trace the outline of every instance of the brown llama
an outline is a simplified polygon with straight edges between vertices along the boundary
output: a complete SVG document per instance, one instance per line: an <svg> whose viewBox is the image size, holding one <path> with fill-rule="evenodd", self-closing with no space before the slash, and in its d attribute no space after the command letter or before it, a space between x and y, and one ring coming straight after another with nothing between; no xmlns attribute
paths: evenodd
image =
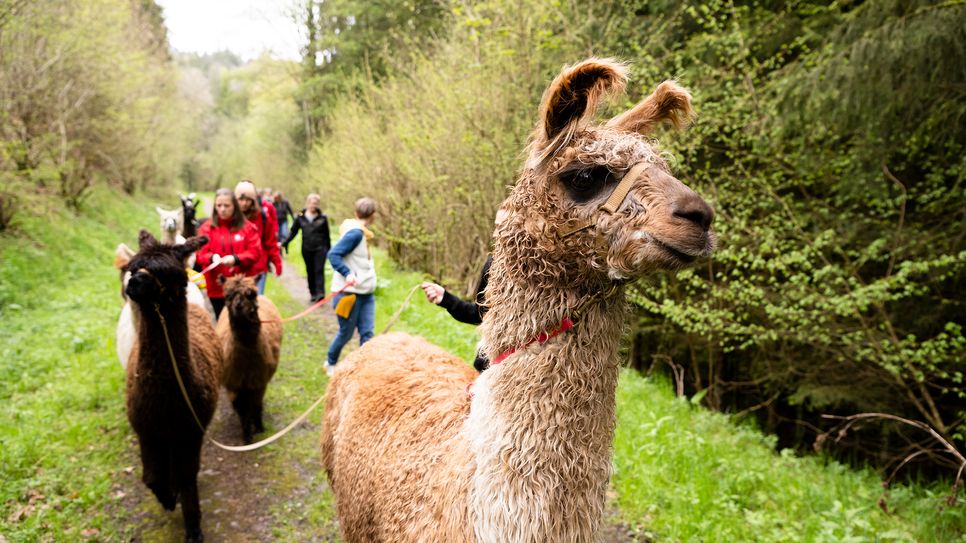
<svg viewBox="0 0 966 543"><path fill-rule="evenodd" d="M221 381L228 393L233 406L240 419L245 443L251 443L254 433L263 432L263 401L267 386L277 369L283 333L280 315L275 305L266 296L259 296L254 279L250 277L236 276L228 279L224 285L225 307L217 323L216 331L221 341L225 361Z"/></svg>
<svg viewBox="0 0 966 543"><path fill-rule="evenodd" d="M353 353L338 369L328 387L321 447L323 463L335 495L342 534L346 541L433 542L593 542L600 523L610 474L619 363L618 345L624 322L624 285L655 270L678 270L711 253L716 242L710 228L714 211L694 192L674 177L647 135L664 121L682 127L692 114L690 93L673 82L665 82L636 106L601 125L590 122L603 94L624 89L626 66L611 60L591 59L564 69L546 90L521 176L497 214L490 279L485 295L489 308L481 326L482 348L493 365L476 379L469 395L463 390L476 373L465 363L420 339L397 333L377 337Z"/></svg>
<svg viewBox="0 0 966 543"><path fill-rule="evenodd" d="M185 530L185 541L203 542L197 484L200 456L205 430L201 428L189 408L177 382L171 358L172 352L192 406L201 424L206 428L216 408L219 373L222 361L221 347L206 309L187 302L185 293L187 281L183 258L208 242L206 237L192 237L183 245L160 244L148 231L142 230L139 237L139 252L131 258L124 269L130 273L125 290L130 301L137 335L127 367L127 416L139 440L143 472L142 479L166 510L172 511L180 498Z"/></svg>

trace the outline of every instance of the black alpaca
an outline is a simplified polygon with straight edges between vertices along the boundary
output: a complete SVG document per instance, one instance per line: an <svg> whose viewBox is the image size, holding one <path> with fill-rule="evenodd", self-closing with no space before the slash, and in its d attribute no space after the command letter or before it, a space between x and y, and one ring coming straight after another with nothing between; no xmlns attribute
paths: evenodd
<svg viewBox="0 0 966 543"><path fill-rule="evenodd" d="M197 235L197 228L199 225L196 216L197 208L194 192L186 196L179 194L183 211L183 218L184 222L182 235L186 238Z"/></svg>
<svg viewBox="0 0 966 543"><path fill-rule="evenodd" d="M205 432L192 415L176 380L169 347L175 360L192 405L202 425L206 428L216 409L219 373L222 361L221 348L208 315L202 308L186 302L185 291L187 279L182 260L207 242L206 237L192 237L183 245L161 245L148 231L142 230L139 237L139 251L124 268L131 273L126 290L136 316L137 338L127 366L127 416L139 440L143 471L142 479L166 510L173 510L180 496L185 529L185 542L203 542L197 484L201 448Z"/></svg>

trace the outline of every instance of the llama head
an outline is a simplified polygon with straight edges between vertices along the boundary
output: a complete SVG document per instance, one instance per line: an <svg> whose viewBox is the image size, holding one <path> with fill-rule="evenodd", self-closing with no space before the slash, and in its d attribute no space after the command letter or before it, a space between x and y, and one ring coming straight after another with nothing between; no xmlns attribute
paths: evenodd
<svg viewBox="0 0 966 543"><path fill-rule="evenodd" d="M169 236L173 238L175 234L181 233L184 228L184 215L183 208L179 208L175 210L165 210L157 206L156 209L161 218L160 224L163 235Z"/></svg>
<svg viewBox="0 0 966 543"><path fill-rule="evenodd" d="M182 245L174 245L162 244L146 230L141 230L139 237L139 249L121 271L126 272L127 283L124 290L128 297L139 305L157 303L162 305L185 300L187 277L183 262L186 257L207 243L207 237L199 236L190 238Z"/></svg>
<svg viewBox="0 0 966 543"><path fill-rule="evenodd" d="M191 193L187 196L179 194L179 197L181 201L182 209L182 217L184 222L186 223L194 220L196 215L196 201L195 203L196 193Z"/></svg>
<svg viewBox="0 0 966 543"><path fill-rule="evenodd" d="M639 277L655 269L679 269L712 252L716 241L710 228L714 211L693 191L673 176L654 143L645 137L662 122L683 127L693 114L689 92L672 81L663 82L653 93L631 109L603 123L592 123L597 104L605 95L623 90L627 71L624 65L608 59L591 59L564 69L546 90L522 175L497 215L495 252L501 252L509 277L544 286L598 288Z"/></svg>
<svg viewBox="0 0 966 543"><path fill-rule="evenodd" d="M223 286L224 290L225 306L231 317L247 321L258 321L258 292L256 284L253 278L244 276L237 275L227 279Z"/></svg>

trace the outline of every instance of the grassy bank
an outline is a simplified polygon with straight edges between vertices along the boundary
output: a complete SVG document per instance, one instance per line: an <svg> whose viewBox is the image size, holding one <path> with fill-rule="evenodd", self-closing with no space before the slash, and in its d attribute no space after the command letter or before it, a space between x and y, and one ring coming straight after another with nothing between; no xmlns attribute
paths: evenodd
<svg viewBox="0 0 966 543"><path fill-rule="evenodd" d="M77 216L56 204L56 198L32 198L27 194L14 231L0 236L0 413L0 532L11 541L75 540L84 535L110 538L114 531L104 507L111 501L110 482L122 472L122 459L130 431L124 412L123 375L114 350L115 325L121 305L119 275L112 265L114 250L119 241L134 245L139 227L157 230L155 202L97 190Z"/></svg>

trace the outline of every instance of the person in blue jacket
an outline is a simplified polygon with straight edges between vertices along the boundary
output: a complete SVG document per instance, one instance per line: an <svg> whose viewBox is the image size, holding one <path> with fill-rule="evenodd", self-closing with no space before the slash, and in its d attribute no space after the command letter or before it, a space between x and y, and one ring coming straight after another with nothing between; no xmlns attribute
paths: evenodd
<svg viewBox="0 0 966 543"><path fill-rule="evenodd" d="M342 348L351 338L355 330L359 330L360 346L374 336L376 274L369 244L374 236L368 227L374 219L377 206L375 201L364 196L355 202L355 218L345 220L339 228L340 238L329 251L328 258L334 270L331 292L342 291L333 298L333 304L338 318L339 330L328 351L325 367L327 374L331 376L338 361Z"/></svg>

